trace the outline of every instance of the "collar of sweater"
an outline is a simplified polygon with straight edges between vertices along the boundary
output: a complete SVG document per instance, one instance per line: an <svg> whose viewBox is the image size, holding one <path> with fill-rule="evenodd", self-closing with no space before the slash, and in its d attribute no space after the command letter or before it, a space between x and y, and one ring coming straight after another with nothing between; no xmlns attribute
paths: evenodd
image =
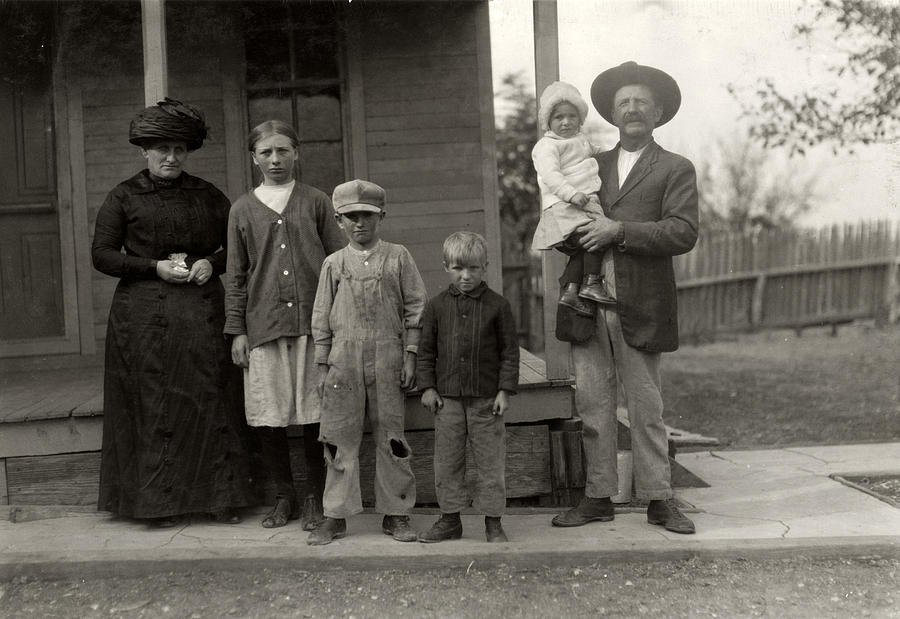
<svg viewBox="0 0 900 619"><path fill-rule="evenodd" d="M471 291L467 292L462 291L454 284L449 284L449 293L455 296L466 296L474 298L479 298L487 289L487 284L483 281Z"/></svg>

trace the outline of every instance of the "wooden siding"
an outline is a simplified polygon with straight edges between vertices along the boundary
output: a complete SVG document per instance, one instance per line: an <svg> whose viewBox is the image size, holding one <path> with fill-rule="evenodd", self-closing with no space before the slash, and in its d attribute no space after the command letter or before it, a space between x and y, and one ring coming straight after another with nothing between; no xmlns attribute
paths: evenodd
<svg viewBox="0 0 900 619"><path fill-rule="evenodd" d="M361 32L363 55L361 64L366 134L366 157L369 179L385 187L389 201L383 230L384 238L408 246L432 295L447 285L441 262L441 246L445 237L456 230L469 230L488 235L492 261L499 263L499 237L486 224L481 110L486 94L480 91L477 20L483 18L476 3L424 3L364 5L363 24L378 24Z"/></svg>
<svg viewBox="0 0 900 619"><path fill-rule="evenodd" d="M136 147L128 143L129 123L137 111L144 107L143 75L135 70L139 65L133 61L127 70L100 78L71 69L67 79L67 91L78 93L74 100L80 100L80 113L70 125L70 131L83 145L79 162L84 180L84 190L80 201L86 215L87 226L91 240L98 211L108 193L115 185L147 166ZM191 103L204 112L211 133L203 148L191 154L186 167L188 172L209 181L230 195L240 193L244 188L229 182L231 176L243 177L242 170L233 169L243 163L227 152L226 137L244 140L244 127L236 132L226 124L225 90L233 94L234 86L223 79L226 67L233 71L233 59L225 51L229 50L228 24L233 24L222 15L220 23L194 32L191 36L182 36L179 28L169 39L169 96ZM117 280L91 269L91 284L94 335L98 340L104 338L110 304ZM193 7L173 4L172 11L204 11L205 20L216 19L206 6ZM189 16L170 14L170 21L180 22ZM230 112L229 126L236 121ZM139 44L133 53L140 53Z"/></svg>
<svg viewBox="0 0 900 619"><path fill-rule="evenodd" d="M472 230L486 235L491 253L490 283L499 286L500 242L496 213L485 212L496 205L494 176L485 165L488 150L493 162L492 117L486 130L485 111L492 109L492 91L484 86L483 72L491 64L483 40L488 14L479 3L422 2L418 3L375 3L348 7L352 19L362 24L348 49L348 84L354 87L347 118L360 134L351 141L353 163L365 176L386 187L389 202L383 237L407 246L417 261L431 295L447 284L441 262L441 243L452 231ZM65 82L70 104L70 144L79 151L73 154L72 176L81 180L73 190L73 207L81 213L90 238L93 234L97 211L111 188L144 167L145 161L127 139L129 121L144 104L139 58L139 40L117 72L99 77L77 62L71 66ZM196 104L205 112L212 135L203 148L191 154L186 170L217 185L234 200L245 189L244 124L240 87L240 62L233 42L242 40L228 29L240 26L223 15L222 21L185 38L177 28L168 37L171 96ZM104 339L110 302L117 282L86 265L81 270L89 272L93 334L98 341ZM209 6L199 2L194 8L210 19ZM190 10L191 3L171 5L177 11ZM169 15L170 29L175 16Z"/></svg>

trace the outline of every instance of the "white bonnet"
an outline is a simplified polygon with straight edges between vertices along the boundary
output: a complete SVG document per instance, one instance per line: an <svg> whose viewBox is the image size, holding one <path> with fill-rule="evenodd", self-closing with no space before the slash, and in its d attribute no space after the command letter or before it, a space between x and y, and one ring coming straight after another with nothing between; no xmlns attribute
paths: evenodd
<svg viewBox="0 0 900 619"><path fill-rule="evenodd" d="M556 81L547 86L541 95L539 104L538 117L538 121L541 132L549 131L549 119L553 109L559 104L563 102L567 102L573 105L578 111L580 115L582 124L585 120L588 112L588 105L579 92L576 87L568 83L560 81Z"/></svg>

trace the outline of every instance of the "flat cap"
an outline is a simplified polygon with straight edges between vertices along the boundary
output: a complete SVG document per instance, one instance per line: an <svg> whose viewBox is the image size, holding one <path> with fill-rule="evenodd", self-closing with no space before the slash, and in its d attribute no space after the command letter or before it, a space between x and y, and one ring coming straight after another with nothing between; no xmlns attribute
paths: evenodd
<svg viewBox="0 0 900 619"><path fill-rule="evenodd" d="M380 212L385 211L385 190L377 184L364 180L356 179L336 186L333 192L332 201L336 213L341 214L357 211Z"/></svg>

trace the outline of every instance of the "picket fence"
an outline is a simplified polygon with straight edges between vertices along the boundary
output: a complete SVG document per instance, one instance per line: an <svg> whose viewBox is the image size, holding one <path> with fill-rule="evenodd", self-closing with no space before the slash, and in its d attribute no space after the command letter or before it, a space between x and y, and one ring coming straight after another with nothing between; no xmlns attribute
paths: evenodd
<svg viewBox="0 0 900 619"><path fill-rule="evenodd" d="M900 226L896 222L872 221L810 229L774 230L746 233L702 234L693 251L674 259L678 295L680 335L684 342L702 341L726 332L781 328L801 329L821 325L837 325L859 319L873 319L879 323L896 323L900 316ZM539 258L529 257L506 257L504 265L504 291L517 314L521 345L531 350L542 350L542 283Z"/></svg>

